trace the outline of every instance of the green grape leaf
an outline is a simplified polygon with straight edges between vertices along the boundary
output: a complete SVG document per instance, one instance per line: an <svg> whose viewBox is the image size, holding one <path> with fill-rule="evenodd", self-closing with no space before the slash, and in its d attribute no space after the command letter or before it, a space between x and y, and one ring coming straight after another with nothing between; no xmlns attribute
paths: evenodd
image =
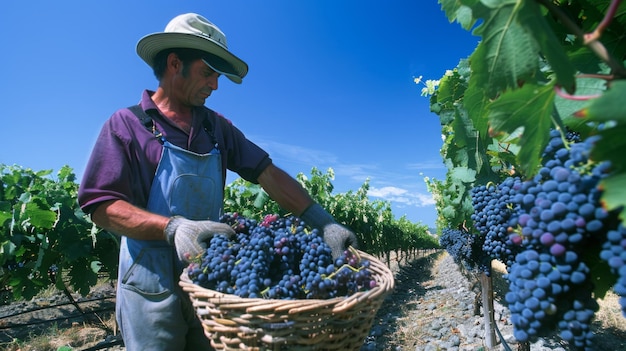
<svg viewBox="0 0 626 351"><path fill-rule="evenodd" d="M455 0L439 0L438 2L442 5L441 8L445 12L448 19L450 23L457 21L464 29L469 30L473 27L476 22L476 20L473 16L471 7L463 4L459 1ZM472 1L476 4L477 0Z"/></svg>
<svg viewBox="0 0 626 351"><path fill-rule="evenodd" d="M0 211L0 226L4 225L4 223L12 218L12 213L8 211ZM0 207L3 207L2 204L3 203L0 203Z"/></svg>
<svg viewBox="0 0 626 351"><path fill-rule="evenodd" d="M484 22L476 29L475 33L481 35L482 39L471 57L472 79L473 89L484 89L484 95L489 99L495 98L504 91L515 89L528 82L535 82L540 76L540 58L543 54L547 59L556 75L559 84L569 91L573 91L575 69L562 48L560 43L543 17L537 3L532 1L512 0L503 1L482 1L484 7L478 6L474 7L475 16L482 18ZM474 102L482 101L473 97Z"/></svg>
<svg viewBox="0 0 626 351"><path fill-rule="evenodd" d="M476 173L476 171L467 167L455 167L455 168L451 170L451 172L450 176L453 178L465 183L471 183L475 181Z"/></svg>
<svg viewBox="0 0 626 351"><path fill-rule="evenodd" d="M261 208L269 201L270 201L269 195L263 191L258 191L256 194L254 202L254 207L257 208Z"/></svg>
<svg viewBox="0 0 626 351"><path fill-rule="evenodd" d="M489 106L489 120L494 131L501 131L511 134L515 132L520 126L524 128L519 138L520 149L518 155L519 162L522 166L523 174L532 175L540 162L541 153L546 144L552 122L552 114L554 110L554 99L555 93L552 85L539 86L532 84L526 84L520 89L506 92Z"/></svg>
<svg viewBox="0 0 626 351"><path fill-rule="evenodd" d="M527 10L527 6L519 6L520 0L504 0L506 1L491 2L488 6L480 9L476 15L485 21L474 31L483 38L470 58L472 73L471 80L474 86L484 89L486 96L491 99L495 98L500 92L519 87L520 83L529 79L537 72L539 64L539 46L520 19L527 18L528 14L522 16L521 12Z"/></svg>
<svg viewBox="0 0 626 351"><path fill-rule="evenodd" d="M578 78L576 81L576 95L581 96L591 96L601 94L606 90L606 82L604 79ZM558 96L555 99L555 105L560 116L564 119L573 117L574 113L584 108L590 102L573 99L569 99ZM579 122L584 123L584 119L576 118Z"/></svg>
<svg viewBox="0 0 626 351"><path fill-rule="evenodd" d="M49 229L52 228L57 218L57 214L49 209L43 208L43 204L35 198L33 201L26 203L25 209L23 215L29 222L32 225L39 228Z"/></svg>
<svg viewBox="0 0 626 351"><path fill-rule="evenodd" d="M455 207L451 205L448 205L441 210L441 214L444 218L449 219L454 218L454 217L457 212Z"/></svg>
<svg viewBox="0 0 626 351"><path fill-rule="evenodd" d="M611 162L613 172L623 172L626 168L626 160L623 156L623 151L626 147L626 140L624 136L626 132L626 110L623 106L623 99L626 94L626 81L615 81L607 91L599 97L591 100L585 108L576 114L587 117L580 119L586 122L593 121L593 122L604 123L610 122L615 125L602 129L599 133L602 138L597 142L592 151L592 158L597 161L608 160Z"/></svg>
<svg viewBox="0 0 626 351"><path fill-rule="evenodd" d="M440 83L436 93L436 101L441 109L454 109L456 103L464 98L463 96L467 87L467 77L462 76L459 69L456 69L445 75L440 79ZM464 65L468 65L466 61L462 60L459 64L459 66Z"/></svg>
<svg viewBox="0 0 626 351"><path fill-rule="evenodd" d="M454 166L465 166L474 169L478 174L477 178L484 179L492 179L493 173L490 167L488 167L489 163L486 157L487 145L486 132L481 132L481 129L475 128L475 120L470 118L470 114L462 108L458 108L456 117L451 124L454 134L453 142L447 150L448 155L454 162Z"/></svg>
<svg viewBox="0 0 626 351"><path fill-rule="evenodd" d="M591 100L587 106L576 114L580 116L585 117L587 121L605 122L612 121L626 122L626 108L624 108L624 98L626 95L626 81L614 81L608 90L599 97Z"/></svg>
<svg viewBox="0 0 626 351"><path fill-rule="evenodd" d="M476 131L476 139L481 138L487 144L488 132L488 120L486 116L487 107L489 103L489 99L485 93L485 89L478 85L479 81L471 79L469 82L465 97L463 104L467 111L467 115L470 116L472 124Z"/></svg>
<svg viewBox="0 0 626 351"><path fill-rule="evenodd" d="M91 263L86 258L82 258L75 261L69 268L70 283L73 288L79 293L83 296L85 296L90 292L90 288L96 285L97 281L97 273L94 272L91 267Z"/></svg>
<svg viewBox="0 0 626 351"><path fill-rule="evenodd" d="M599 299L603 299L608 291L613 287L616 281L616 276L612 274L608 263L600 258L601 245L591 245L581 252L584 261L589 267L593 273L591 278L593 281L593 290L594 298Z"/></svg>
<svg viewBox="0 0 626 351"><path fill-rule="evenodd" d="M4 265L8 259L11 259L15 257L15 251L17 247L14 243L9 240L6 240L0 244L0 265Z"/></svg>
<svg viewBox="0 0 626 351"><path fill-rule="evenodd" d="M598 161L609 160L611 163L612 172L623 172L626 168L626 159L623 154L626 149L626 138L623 137L626 135L626 124L620 124L614 127L602 130L599 134L602 137L597 141L592 150L591 156L594 161Z"/></svg>
<svg viewBox="0 0 626 351"><path fill-rule="evenodd" d="M619 210L619 216L625 226L626 224L626 208L624 207L624 199L626 199L626 174L620 173L603 179L600 183L600 187L603 191L601 200L603 207L610 210L617 209Z"/></svg>
<svg viewBox="0 0 626 351"><path fill-rule="evenodd" d="M58 249L62 251L65 257L68 262L72 262L83 257L88 257L92 253L92 249L91 242L84 238L81 240L67 240L59 241Z"/></svg>
<svg viewBox="0 0 626 351"><path fill-rule="evenodd" d="M90 269L91 268L93 272L98 273L103 267L103 266L102 262L98 261L92 261L90 265Z"/></svg>
<svg viewBox="0 0 626 351"><path fill-rule="evenodd" d="M519 21L523 23L524 28L531 34L539 46L541 52L537 52L537 56L544 56L550 65L550 68L556 76L557 82L560 86L564 87L566 91L573 93L576 86L575 75L577 71L554 32L542 14L539 6L536 1L522 1L523 10L520 11L519 17Z"/></svg>

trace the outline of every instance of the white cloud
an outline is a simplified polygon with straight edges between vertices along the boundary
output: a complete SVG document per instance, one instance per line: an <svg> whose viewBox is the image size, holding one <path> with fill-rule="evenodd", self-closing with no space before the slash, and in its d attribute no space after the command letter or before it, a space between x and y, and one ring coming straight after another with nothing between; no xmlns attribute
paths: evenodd
<svg viewBox="0 0 626 351"><path fill-rule="evenodd" d="M370 189L368 193L368 195L378 197L400 196L407 193L407 190L395 187L384 187L379 189L375 188Z"/></svg>
<svg viewBox="0 0 626 351"><path fill-rule="evenodd" d="M408 190L396 187L388 186L380 188L370 187L367 196L377 197L381 198L392 203L405 204L403 205L421 207L434 205L435 202L431 194L415 192L411 192Z"/></svg>

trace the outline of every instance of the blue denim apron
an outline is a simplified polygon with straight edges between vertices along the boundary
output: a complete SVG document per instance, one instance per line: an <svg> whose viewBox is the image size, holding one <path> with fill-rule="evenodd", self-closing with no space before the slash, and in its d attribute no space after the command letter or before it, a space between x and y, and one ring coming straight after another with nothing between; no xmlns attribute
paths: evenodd
<svg viewBox="0 0 626 351"><path fill-rule="evenodd" d="M122 235L119 263L119 280L116 300L116 315L127 351L144 350L208 350L212 349L192 306L189 298L178 285L179 275L185 265L179 261L173 247L165 241L151 240L135 240ZM180 215L189 219L199 220L204 219L218 220L223 207L223 187L220 151L216 147L209 154L197 154L164 141L162 155L158 165L151 189L147 210L166 216Z"/></svg>

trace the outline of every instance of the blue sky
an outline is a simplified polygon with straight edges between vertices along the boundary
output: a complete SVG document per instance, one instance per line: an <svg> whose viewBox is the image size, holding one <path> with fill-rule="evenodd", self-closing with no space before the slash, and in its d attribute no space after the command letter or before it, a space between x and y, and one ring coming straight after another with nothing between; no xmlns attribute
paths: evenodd
<svg viewBox="0 0 626 351"><path fill-rule="evenodd" d="M294 176L299 173L309 174L314 166L324 172L331 167L335 173L335 193L356 190L369 178L372 198L391 202L396 219L405 214L409 220L434 226L437 211L424 183L423 177L445 179L445 170L438 152L442 144L437 116L430 112L427 98L420 96L422 86L414 83L413 78L437 79L472 52L479 40L455 23L449 23L436 0L373 0L163 1L42 1L7 0L0 14L0 39L2 76L0 80L4 146L0 150L0 163L39 170L50 169L56 171L65 165L72 167L80 180L92 146L103 122L117 109L136 104L144 88L155 89L157 85L150 68L136 55L135 45L142 36L163 30L169 20L180 13L197 12L208 18L225 32L231 51L248 63L250 71L240 86L222 77L218 90L207 101L207 106L225 115L251 139L268 151L276 164Z"/></svg>

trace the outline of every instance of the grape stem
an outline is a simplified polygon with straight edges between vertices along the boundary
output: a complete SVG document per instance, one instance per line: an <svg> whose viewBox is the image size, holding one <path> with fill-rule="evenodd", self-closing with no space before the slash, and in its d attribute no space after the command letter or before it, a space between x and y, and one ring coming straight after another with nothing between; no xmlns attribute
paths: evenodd
<svg viewBox="0 0 626 351"><path fill-rule="evenodd" d="M347 263L343 265L335 270L334 272L324 278L327 279L331 279L340 271L345 267L349 268L350 269L355 272L359 272L364 267L358 268L353 267Z"/></svg>
<svg viewBox="0 0 626 351"><path fill-rule="evenodd" d="M575 101L585 101L596 98L601 96L600 94L584 95L573 95L568 93L563 90L562 86L558 85L555 85L555 91L557 95L565 99Z"/></svg>
<svg viewBox="0 0 626 351"><path fill-rule="evenodd" d="M365 267L356 268L346 263L337 269L332 273L325 278L327 279L331 279L341 270L345 267L349 268L350 269L355 272L361 271L360 270ZM348 250L354 255L357 257L357 262L361 262L361 257L356 249L355 249L351 246L349 246L347 250Z"/></svg>
<svg viewBox="0 0 626 351"><path fill-rule="evenodd" d="M585 101L596 98L601 96L601 94L583 95L574 95L570 94L563 90L562 86L557 84L555 87L555 91L557 95L563 98L574 101ZM576 78L583 78L602 79L608 81L615 80L616 76L612 74L579 74Z"/></svg>

